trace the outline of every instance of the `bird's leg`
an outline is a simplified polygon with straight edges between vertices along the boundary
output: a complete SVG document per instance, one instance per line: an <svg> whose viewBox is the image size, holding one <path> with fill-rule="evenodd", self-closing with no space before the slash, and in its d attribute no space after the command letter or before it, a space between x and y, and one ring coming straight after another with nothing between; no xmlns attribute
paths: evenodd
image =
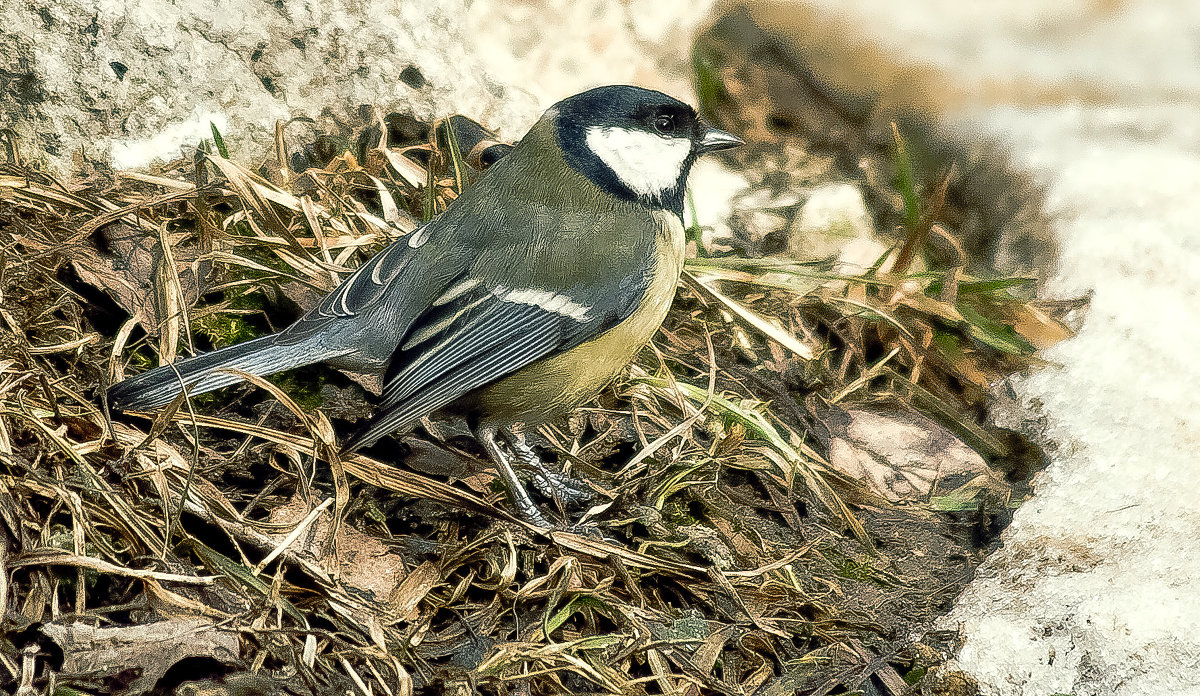
<svg viewBox="0 0 1200 696"><path fill-rule="evenodd" d="M545 464L527 443L521 431L512 427L500 430L520 464L535 471L531 482L542 495L552 499L561 506L579 506L593 499L595 493L584 482L550 471Z"/></svg>
<svg viewBox="0 0 1200 696"><path fill-rule="evenodd" d="M502 450L496 438L497 428L490 426L479 427L478 434L479 438L497 468L498 472L508 488L516 510L521 516L534 525L544 528L552 527L551 523L543 516L534 503L513 469L506 454Z"/></svg>

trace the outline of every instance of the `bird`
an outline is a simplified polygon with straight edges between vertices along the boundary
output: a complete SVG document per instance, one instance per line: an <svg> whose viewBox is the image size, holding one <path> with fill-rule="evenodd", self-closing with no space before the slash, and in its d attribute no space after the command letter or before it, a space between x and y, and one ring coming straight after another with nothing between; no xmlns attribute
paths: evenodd
<svg viewBox="0 0 1200 696"><path fill-rule="evenodd" d="M438 412L463 415L495 466L519 515L539 527L551 527L515 474L513 459L536 468L540 461L519 433L573 410L602 390L635 356L659 328L673 300L685 257L684 197L688 176L697 157L743 144L737 136L706 124L691 106L661 92L631 85L608 85L570 96L548 108L519 142L435 218L377 252L300 319L279 332L158 367L112 385L106 395L115 410L147 410L170 403L186 387L193 396L242 381L227 368L261 376L320 362L359 373L382 373L382 392L374 415L341 446L345 454L373 444L387 434L412 428L422 417Z"/></svg>

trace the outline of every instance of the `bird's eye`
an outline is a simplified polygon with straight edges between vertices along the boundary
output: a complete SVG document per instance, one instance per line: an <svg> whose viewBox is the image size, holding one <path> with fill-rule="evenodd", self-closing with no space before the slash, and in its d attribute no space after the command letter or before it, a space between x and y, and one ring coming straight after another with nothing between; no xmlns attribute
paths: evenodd
<svg viewBox="0 0 1200 696"><path fill-rule="evenodd" d="M658 115L654 121L654 128L659 132L665 134L674 133L676 125L674 117L668 114Z"/></svg>

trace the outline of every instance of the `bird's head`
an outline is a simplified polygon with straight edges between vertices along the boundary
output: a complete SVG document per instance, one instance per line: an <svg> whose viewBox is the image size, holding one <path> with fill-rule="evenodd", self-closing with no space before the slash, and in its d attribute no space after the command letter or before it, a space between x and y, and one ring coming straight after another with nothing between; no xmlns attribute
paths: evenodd
<svg viewBox="0 0 1200 696"><path fill-rule="evenodd" d="M657 91L625 85L599 87L564 99L549 109L543 118L552 120L566 162L602 189L614 196L682 214L684 189L691 167L699 155L740 145L742 141L735 136L704 124L691 106Z"/></svg>

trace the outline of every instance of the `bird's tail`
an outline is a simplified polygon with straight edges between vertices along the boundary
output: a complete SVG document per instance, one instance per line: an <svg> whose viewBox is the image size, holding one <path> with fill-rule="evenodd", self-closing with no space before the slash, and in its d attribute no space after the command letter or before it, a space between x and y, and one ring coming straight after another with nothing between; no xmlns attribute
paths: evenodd
<svg viewBox="0 0 1200 696"><path fill-rule="evenodd" d="M209 392L242 381L240 376L218 371L229 367L258 376L263 376L329 359L331 355L315 350L307 341L289 345L276 345L276 335L269 335L155 368L114 385L107 390L110 407L119 410L140 410L154 408L170 402L187 386L190 394L195 395Z"/></svg>

